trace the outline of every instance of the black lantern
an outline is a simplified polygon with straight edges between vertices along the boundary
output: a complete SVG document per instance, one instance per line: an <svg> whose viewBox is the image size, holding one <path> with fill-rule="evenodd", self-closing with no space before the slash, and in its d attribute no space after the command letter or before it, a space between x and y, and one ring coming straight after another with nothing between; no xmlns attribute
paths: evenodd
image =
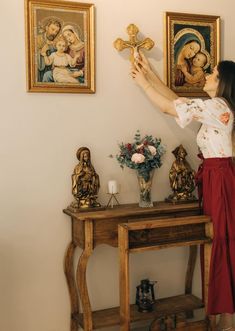
<svg viewBox="0 0 235 331"><path fill-rule="evenodd" d="M148 280L150 279L143 279L145 280L141 280L141 284L136 287L136 304L138 307L138 311L141 312L150 312L153 310L153 306L155 301L154 288L154 284L157 282L152 282Z"/></svg>

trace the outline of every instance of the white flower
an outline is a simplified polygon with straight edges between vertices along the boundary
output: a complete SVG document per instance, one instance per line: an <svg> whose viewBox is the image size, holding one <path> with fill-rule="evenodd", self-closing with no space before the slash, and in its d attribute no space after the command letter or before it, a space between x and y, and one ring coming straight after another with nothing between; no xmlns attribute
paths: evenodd
<svg viewBox="0 0 235 331"><path fill-rule="evenodd" d="M145 156L139 153L134 153L132 156L131 161L137 164L142 163L145 161Z"/></svg>
<svg viewBox="0 0 235 331"><path fill-rule="evenodd" d="M153 156L156 155L156 148L154 146L150 145L148 145L148 148L150 152Z"/></svg>

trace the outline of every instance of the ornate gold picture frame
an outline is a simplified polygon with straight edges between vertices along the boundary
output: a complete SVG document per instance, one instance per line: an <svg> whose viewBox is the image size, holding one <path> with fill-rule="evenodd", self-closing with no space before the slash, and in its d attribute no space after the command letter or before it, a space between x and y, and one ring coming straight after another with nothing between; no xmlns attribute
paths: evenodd
<svg viewBox="0 0 235 331"><path fill-rule="evenodd" d="M95 54L94 37L94 5L92 4L55 0L25 0L26 51L27 73L27 92L79 93L95 93L95 67L94 58Z"/></svg>
<svg viewBox="0 0 235 331"><path fill-rule="evenodd" d="M212 72L213 68L220 60L220 16L204 15L190 14L170 12L165 12L165 34L166 38L165 49L165 75L167 86L171 88L175 93L181 96L206 96L206 94L203 90L206 75Z"/></svg>

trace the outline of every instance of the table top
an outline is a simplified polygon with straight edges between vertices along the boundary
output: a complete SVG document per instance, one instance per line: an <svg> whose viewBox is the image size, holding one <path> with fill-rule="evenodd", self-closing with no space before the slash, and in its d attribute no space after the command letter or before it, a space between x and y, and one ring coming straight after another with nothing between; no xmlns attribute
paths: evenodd
<svg viewBox="0 0 235 331"><path fill-rule="evenodd" d="M200 210L198 201L194 202L173 204L173 203L161 201L159 202L154 202L154 207L143 208L138 206L138 204L128 204L116 205L112 208L101 207L101 209L95 208L95 210L90 209L89 211L86 210L82 211L78 210L76 211L69 207L63 210L64 213L76 219L83 220L91 219L93 220L113 218L128 217L135 216L156 215L161 214L161 215L165 214L190 211L199 211Z"/></svg>

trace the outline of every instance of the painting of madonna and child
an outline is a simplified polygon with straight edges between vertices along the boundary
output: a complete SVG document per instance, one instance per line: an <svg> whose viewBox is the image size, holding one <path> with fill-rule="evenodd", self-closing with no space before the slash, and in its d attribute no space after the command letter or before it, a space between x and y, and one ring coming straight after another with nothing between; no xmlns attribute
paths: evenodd
<svg viewBox="0 0 235 331"><path fill-rule="evenodd" d="M219 60L219 17L216 16L183 14L175 13L166 13L167 35L167 54L166 58L167 78L167 85L176 92L179 96L206 96L205 92L203 92L203 88L206 79L206 75L211 73L214 67Z"/></svg>
<svg viewBox="0 0 235 331"><path fill-rule="evenodd" d="M28 64L28 90L34 92L61 92L90 93L94 93L94 48L93 25L93 5L89 4L82 4L74 2L53 1L49 0L27 0L26 3L27 48Z"/></svg>

